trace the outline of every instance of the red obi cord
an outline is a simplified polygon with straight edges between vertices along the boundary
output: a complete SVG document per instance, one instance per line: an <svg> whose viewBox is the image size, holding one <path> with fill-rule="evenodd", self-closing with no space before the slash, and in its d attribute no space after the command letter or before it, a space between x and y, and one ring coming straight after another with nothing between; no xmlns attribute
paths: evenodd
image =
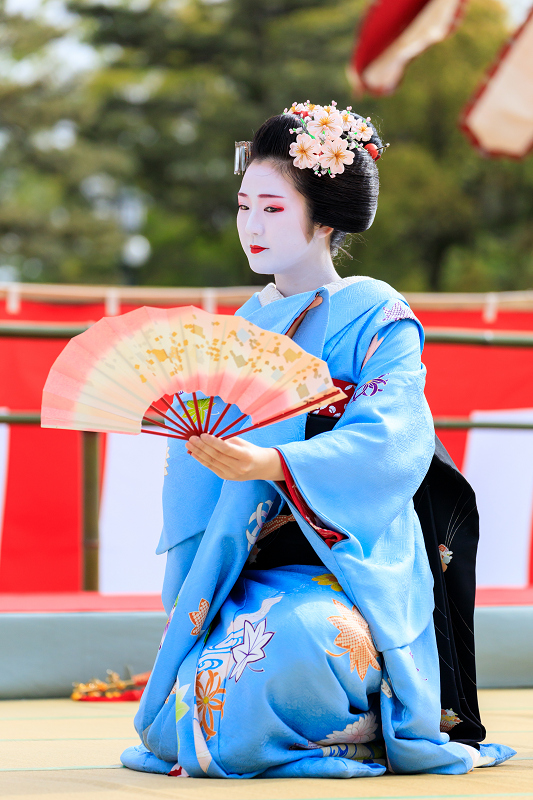
<svg viewBox="0 0 533 800"><path fill-rule="evenodd" d="M345 534L321 527L321 522L305 501L295 484L294 479L281 453L278 449L278 452L284 476L284 482L276 482L278 486L288 494L299 512L331 549L333 545L347 537ZM344 412L346 406L358 385L333 378L334 385L344 391L347 397L339 402L322 407L310 413L319 415L340 418Z"/></svg>

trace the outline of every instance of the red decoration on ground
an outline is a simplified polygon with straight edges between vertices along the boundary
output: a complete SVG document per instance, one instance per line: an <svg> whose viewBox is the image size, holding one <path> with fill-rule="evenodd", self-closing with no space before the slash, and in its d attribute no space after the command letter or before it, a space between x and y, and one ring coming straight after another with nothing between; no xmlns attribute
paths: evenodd
<svg viewBox="0 0 533 800"><path fill-rule="evenodd" d="M105 682L95 677L86 684L80 683L75 683L71 698L76 701L109 702L139 701L150 676L150 671L121 679L118 673L108 669L108 676Z"/></svg>

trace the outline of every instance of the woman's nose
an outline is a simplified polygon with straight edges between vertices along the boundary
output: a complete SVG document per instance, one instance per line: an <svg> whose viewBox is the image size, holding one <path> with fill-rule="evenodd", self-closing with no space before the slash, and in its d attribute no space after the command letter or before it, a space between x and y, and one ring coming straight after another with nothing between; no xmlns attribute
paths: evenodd
<svg viewBox="0 0 533 800"><path fill-rule="evenodd" d="M252 210L248 217L246 225L246 232L250 235L256 235L258 236L264 234L264 226L262 222L258 213Z"/></svg>

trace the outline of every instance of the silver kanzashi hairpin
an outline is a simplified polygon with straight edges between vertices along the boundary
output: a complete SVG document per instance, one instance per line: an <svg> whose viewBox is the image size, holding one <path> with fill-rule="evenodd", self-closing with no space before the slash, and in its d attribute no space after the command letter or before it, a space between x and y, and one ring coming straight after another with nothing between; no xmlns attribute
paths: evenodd
<svg viewBox="0 0 533 800"><path fill-rule="evenodd" d="M235 143L235 151L234 174L239 175L244 173L248 165L251 153L251 147L252 143L249 141L240 141Z"/></svg>

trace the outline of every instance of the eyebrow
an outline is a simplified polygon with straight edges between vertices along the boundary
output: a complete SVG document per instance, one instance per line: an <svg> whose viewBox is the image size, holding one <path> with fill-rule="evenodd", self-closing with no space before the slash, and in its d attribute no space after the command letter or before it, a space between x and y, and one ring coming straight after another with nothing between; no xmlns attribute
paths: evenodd
<svg viewBox="0 0 533 800"><path fill-rule="evenodd" d="M285 199L284 196L269 194L259 194L258 197L261 198L276 198ZM244 193L240 192L239 191L238 196L248 197L248 195Z"/></svg>

